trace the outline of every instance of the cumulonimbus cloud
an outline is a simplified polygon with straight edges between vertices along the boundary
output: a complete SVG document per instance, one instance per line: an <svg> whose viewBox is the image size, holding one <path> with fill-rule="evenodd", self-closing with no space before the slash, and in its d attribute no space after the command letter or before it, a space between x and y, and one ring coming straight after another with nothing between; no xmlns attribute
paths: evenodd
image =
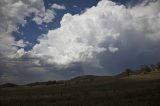
<svg viewBox="0 0 160 106"><path fill-rule="evenodd" d="M73 15L68 13L64 15L60 23L62 25L57 29L51 30L45 35L42 36L38 39L40 44L36 44L33 48L33 50L29 51L29 56L39 58L50 64L65 65L75 62L84 62L88 59L92 59L97 55L105 51L112 52L117 52L122 50L116 45L120 42L123 47L127 46L128 48L132 41L132 40L139 39L143 40L144 39L148 39L149 41L158 42L160 41L160 1L151 2L147 4L144 2L140 4L130 8L123 5L118 5L111 1L107 0L103 0L98 3L97 7L96 5L88 9L84 12L80 14Z"/></svg>

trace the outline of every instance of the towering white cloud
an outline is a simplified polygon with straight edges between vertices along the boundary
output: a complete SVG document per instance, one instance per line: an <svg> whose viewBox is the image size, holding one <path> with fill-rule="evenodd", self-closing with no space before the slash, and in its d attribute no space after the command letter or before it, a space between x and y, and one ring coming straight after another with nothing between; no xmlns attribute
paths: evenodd
<svg viewBox="0 0 160 106"><path fill-rule="evenodd" d="M130 8L126 8L126 7L122 5L118 5L111 1L103 0L98 3L98 5L88 9L84 13L73 15L68 13L64 15L60 23L61 24L60 28L54 30L50 30L47 34L39 38L39 43L34 46L33 50L29 52L30 56L37 57L43 60L48 63L52 64L65 65L75 62L83 62L94 57L98 54L105 51L112 52L117 52L121 50L118 47L117 43L121 43L121 45L129 47L130 44L132 44L132 40L139 39L144 40L142 39L147 39L151 41L154 40L160 42L160 1L152 2L147 5L143 3L134 7Z"/></svg>

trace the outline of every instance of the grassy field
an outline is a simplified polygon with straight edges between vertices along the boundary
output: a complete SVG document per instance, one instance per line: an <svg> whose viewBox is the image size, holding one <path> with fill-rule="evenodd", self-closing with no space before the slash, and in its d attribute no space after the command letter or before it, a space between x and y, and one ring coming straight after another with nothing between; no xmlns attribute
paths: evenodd
<svg viewBox="0 0 160 106"><path fill-rule="evenodd" d="M113 77L104 77L86 76L73 79L60 84L48 85L25 86L10 87L0 88L0 106L160 106L160 72L151 72L147 74L141 74L128 76L118 77L119 76Z"/></svg>

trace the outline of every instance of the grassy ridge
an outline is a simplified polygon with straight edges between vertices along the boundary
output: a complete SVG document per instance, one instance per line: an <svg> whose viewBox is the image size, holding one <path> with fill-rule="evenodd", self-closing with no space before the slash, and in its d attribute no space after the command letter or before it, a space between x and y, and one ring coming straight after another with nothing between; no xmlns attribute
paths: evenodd
<svg viewBox="0 0 160 106"><path fill-rule="evenodd" d="M97 77L95 76L82 77L71 80L63 84L53 85L47 85L27 86L21 86L9 88L0 88L0 100L1 106L160 106L160 100L159 102L160 94L160 72L151 72L147 74L142 74L120 77Z"/></svg>

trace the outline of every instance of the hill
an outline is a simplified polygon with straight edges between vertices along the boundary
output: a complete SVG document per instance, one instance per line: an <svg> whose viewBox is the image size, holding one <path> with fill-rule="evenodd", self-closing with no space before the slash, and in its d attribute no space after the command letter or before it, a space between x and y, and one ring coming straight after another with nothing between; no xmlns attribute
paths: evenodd
<svg viewBox="0 0 160 106"><path fill-rule="evenodd" d="M110 77L100 76L92 76L90 75L77 77L67 81L58 81L53 83L53 81L48 81L52 84L45 84L46 82L40 83L33 86L29 85L20 86L14 87L4 87L0 88L0 100L1 106L159 106L160 104L159 100L160 96L160 71L151 71L146 74L146 73L133 74L122 76L114 76Z"/></svg>
<svg viewBox="0 0 160 106"><path fill-rule="evenodd" d="M18 85L11 83L6 83L1 85L0 86L1 87L14 87L18 86Z"/></svg>

